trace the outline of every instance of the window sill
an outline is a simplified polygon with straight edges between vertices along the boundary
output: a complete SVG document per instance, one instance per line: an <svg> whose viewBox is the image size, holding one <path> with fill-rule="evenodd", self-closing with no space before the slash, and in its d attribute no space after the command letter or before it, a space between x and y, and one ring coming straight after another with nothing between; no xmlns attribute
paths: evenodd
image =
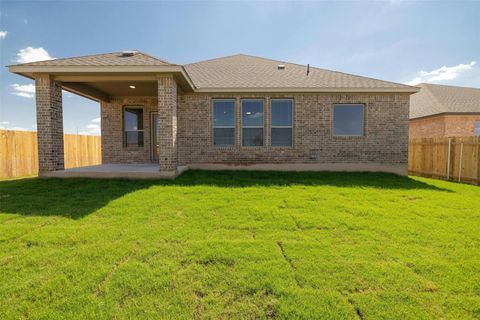
<svg viewBox="0 0 480 320"><path fill-rule="evenodd" d="M236 149L238 147L235 145L213 145L211 146L215 149L219 149L228 150Z"/></svg>
<svg viewBox="0 0 480 320"><path fill-rule="evenodd" d="M262 150L263 150L267 148L266 146L240 146L240 149L257 150L255 149Z"/></svg>
<svg viewBox="0 0 480 320"><path fill-rule="evenodd" d="M144 150L145 148L145 146L131 146L125 147L124 145L123 150L130 151L135 151Z"/></svg>
<svg viewBox="0 0 480 320"><path fill-rule="evenodd" d="M270 146L268 147L276 150L283 150L281 149L287 150L291 150L295 148L292 146Z"/></svg>
<svg viewBox="0 0 480 320"><path fill-rule="evenodd" d="M360 135L333 135L332 137L335 139L363 139L367 137L364 135L358 136Z"/></svg>

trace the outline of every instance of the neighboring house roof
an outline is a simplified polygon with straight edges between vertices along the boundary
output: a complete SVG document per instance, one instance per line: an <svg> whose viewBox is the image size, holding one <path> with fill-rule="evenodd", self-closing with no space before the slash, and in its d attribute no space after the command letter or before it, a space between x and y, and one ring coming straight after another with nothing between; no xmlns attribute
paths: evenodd
<svg viewBox="0 0 480 320"><path fill-rule="evenodd" d="M286 90L300 88L309 91L324 91L333 90L338 91L375 90L384 91L400 89L416 91L414 87L396 83L358 76L309 66L309 71L307 75L307 66L241 54L230 56L184 65L186 70L196 87L201 91L220 90L225 91L243 89L250 91L257 88L261 90L269 89ZM278 65L283 65L284 69L279 69Z"/></svg>
<svg viewBox="0 0 480 320"><path fill-rule="evenodd" d="M167 61L154 57L138 51L132 51L133 55L123 55L122 52L116 52L103 54L99 54L75 57L33 62L29 63L19 64L16 66L91 66L158 66L177 65Z"/></svg>
<svg viewBox="0 0 480 320"><path fill-rule="evenodd" d="M410 100L410 119L418 118L440 114L449 113L480 113L480 88L474 88L451 86L432 84L423 83L416 86L421 88L420 92L411 95Z"/></svg>
<svg viewBox="0 0 480 320"><path fill-rule="evenodd" d="M48 73L58 75L67 74L135 73L149 73L153 75L160 73L173 73L177 75L177 79L182 82L184 89L188 84L190 91L203 92L401 92L410 93L417 92L418 88L406 85L313 67L309 67L307 72L307 66L241 54L193 63L182 66L162 60L138 51L128 54L118 52L28 63L9 66L11 71L34 79L34 73Z"/></svg>

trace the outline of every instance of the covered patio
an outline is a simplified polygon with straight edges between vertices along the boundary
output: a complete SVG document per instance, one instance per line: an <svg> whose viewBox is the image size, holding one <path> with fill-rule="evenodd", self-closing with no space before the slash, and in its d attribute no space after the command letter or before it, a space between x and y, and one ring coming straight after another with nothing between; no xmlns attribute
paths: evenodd
<svg viewBox="0 0 480 320"><path fill-rule="evenodd" d="M124 51L124 52L36 62L9 66L9 71L35 80L38 142L39 177L81 177L150 178L174 178L182 168L177 168L177 92L192 92L194 87L183 67L136 51ZM64 170L64 156L62 90L68 91L101 103L102 113L102 165ZM113 163L109 163L112 143L124 153L133 151L120 141L125 139L122 127L122 115L103 113L104 107L122 109L125 100L135 101L148 98L149 113L157 113L154 138L147 131L142 153L156 154L150 158L114 159ZM112 134L112 127L121 130ZM103 145L109 145L106 150Z"/></svg>
<svg viewBox="0 0 480 320"><path fill-rule="evenodd" d="M188 166L179 166L174 174L168 171L159 171L159 165L154 163L146 163L144 164L104 164L92 166L87 166L61 170L48 172L43 174L43 177L70 178L111 178L134 179L170 179L175 177L188 169Z"/></svg>

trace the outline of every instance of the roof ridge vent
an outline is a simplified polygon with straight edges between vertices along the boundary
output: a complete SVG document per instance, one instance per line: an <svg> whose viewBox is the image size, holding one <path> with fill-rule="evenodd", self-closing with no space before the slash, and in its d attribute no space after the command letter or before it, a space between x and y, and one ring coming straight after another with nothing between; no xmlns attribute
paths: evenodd
<svg viewBox="0 0 480 320"><path fill-rule="evenodd" d="M278 70L284 70L285 69L285 65L283 64L278 64L277 67Z"/></svg>
<svg viewBox="0 0 480 320"><path fill-rule="evenodd" d="M129 57L133 56L137 53L138 53L137 51L133 50L129 50L125 51L122 51L121 54L122 57Z"/></svg>

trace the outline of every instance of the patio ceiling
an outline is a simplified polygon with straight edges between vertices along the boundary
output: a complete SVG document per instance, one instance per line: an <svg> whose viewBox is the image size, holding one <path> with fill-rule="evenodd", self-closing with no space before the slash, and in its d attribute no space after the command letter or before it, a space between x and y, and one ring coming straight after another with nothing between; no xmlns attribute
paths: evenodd
<svg viewBox="0 0 480 320"><path fill-rule="evenodd" d="M156 81L113 81L109 82L105 81L98 82L92 81L87 81L83 82L62 82L63 89L82 95L89 95L98 100L108 101L109 97L116 96L155 96L158 94L157 83Z"/></svg>
<svg viewBox="0 0 480 320"><path fill-rule="evenodd" d="M190 79L181 66L170 66L149 68L137 67L101 67L85 66L81 67L49 66L48 67L42 66L15 65L9 67L10 71L35 80L35 74L49 74L53 79L62 83L62 89L96 101L109 101L111 96L154 96L158 95L157 82L158 75L169 74L173 75L177 82L178 86L180 92L191 92L195 89Z"/></svg>

